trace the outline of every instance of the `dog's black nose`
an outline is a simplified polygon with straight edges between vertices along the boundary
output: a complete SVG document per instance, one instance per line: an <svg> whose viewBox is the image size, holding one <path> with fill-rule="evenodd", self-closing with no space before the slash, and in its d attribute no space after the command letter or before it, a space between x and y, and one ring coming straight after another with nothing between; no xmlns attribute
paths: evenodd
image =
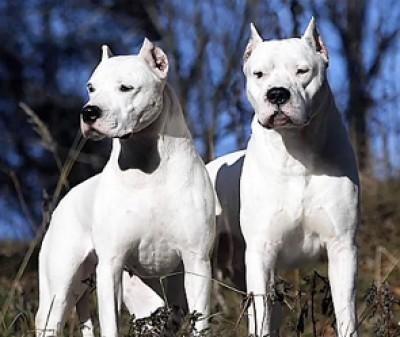
<svg viewBox="0 0 400 337"><path fill-rule="evenodd" d="M94 123L100 116L101 114L101 110L99 107L92 105L87 105L81 110L82 119L85 123L90 124Z"/></svg>
<svg viewBox="0 0 400 337"><path fill-rule="evenodd" d="M281 105L285 103L289 100L290 96L290 91L285 88L281 87L273 87L267 91L267 98L270 103L275 104Z"/></svg>

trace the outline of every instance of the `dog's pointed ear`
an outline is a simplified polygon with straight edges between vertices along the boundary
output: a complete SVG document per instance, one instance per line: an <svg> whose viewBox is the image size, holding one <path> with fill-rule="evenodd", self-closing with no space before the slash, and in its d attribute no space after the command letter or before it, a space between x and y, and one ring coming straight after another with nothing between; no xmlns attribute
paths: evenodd
<svg viewBox="0 0 400 337"><path fill-rule="evenodd" d="M146 62L150 67L161 79L165 79L167 76L169 66L168 59L166 55L162 49L156 46L145 37L141 48L139 54Z"/></svg>
<svg viewBox="0 0 400 337"><path fill-rule="evenodd" d="M102 54L101 61L103 61L107 59L108 59L113 56L113 55L110 49L107 45L102 45Z"/></svg>
<svg viewBox="0 0 400 337"><path fill-rule="evenodd" d="M246 63L249 58L254 50L257 44L262 42L263 40L262 38L257 31L254 24L252 22L250 25L251 33L251 35L245 50L245 52L243 56L243 63Z"/></svg>
<svg viewBox="0 0 400 337"><path fill-rule="evenodd" d="M311 46L316 52L320 54L326 64L328 64L328 51L324 44L322 39L318 31L316 23L314 17L311 17L311 19L302 37L303 40L307 42L307 44Z"/></svg>

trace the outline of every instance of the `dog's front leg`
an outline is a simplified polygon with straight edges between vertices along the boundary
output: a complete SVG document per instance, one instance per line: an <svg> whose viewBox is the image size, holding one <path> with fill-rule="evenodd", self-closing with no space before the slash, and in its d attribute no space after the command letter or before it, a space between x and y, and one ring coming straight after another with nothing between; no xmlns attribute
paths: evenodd
<svg viewBox="0 0 400 337"><path fill-rule="evenodd" d="M247 292L253 295L254 303L250 304L248 312L248 320L249 334L255 336L271 336L271 318L272 312L271 291L273 291L274 283L274 273L276 254L274 253L263 253L264 250L246 249L245 257L246 265L246 278Z"/></svg>
<svg viewBox="0 0 400 337"><path fill-rule="evenodd" d="M357 249L352 238L339 238L327 243L329 265L329 278L336 318L337 326L337 332L339 337L357 337L358 333L356 307L356 287L357 265Z"/></svg>
<svg viewBox="0 0 400 337"><path fill-rule="evenodd" d="M101 335L103 337L118 337L118 324L120 309L122 301L122 262L118 259L111 259L99 257L99 261L96 272L97 274L97 292L99 311L99 316Z"/></svg>
<svg viewBox="0 0 400 337"><path fill-rule="evenodd" d="M209 258L199 257L198 255L190 253L185 253L182 257L185 272L184 281L185 288L189 311L191 313L195 311L202 314L203 318L196 323L196 329L199 331L208 327L208 317L210 313L210 307L211 275L211 267Z"/></svg>

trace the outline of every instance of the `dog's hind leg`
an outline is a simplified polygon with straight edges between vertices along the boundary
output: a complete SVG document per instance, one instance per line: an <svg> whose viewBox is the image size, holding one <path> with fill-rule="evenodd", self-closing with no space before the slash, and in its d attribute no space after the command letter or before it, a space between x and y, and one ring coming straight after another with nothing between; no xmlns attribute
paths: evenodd
<svg viewBox="0 0 400 337"><path fill-rule="evenodd" d="M66 312L71 308L70 286L67 284L57 289L57 291L52 291L50 287L44 288L44 286L40 286L41 289L39 301L39 308L35 318L36 337L51 337L59 335L59 334L63 327L63 323ZM39 282L43 283L42 276ZM41 290L46 289L45 293Z"/></svg>
<svg viewBox="0 0 400 337"><path fill-rule="evenodd" d="M44 267L40 268L40 284L44 278L47 284L40 287L39 309L36 318L37 337L47 337L59 335L63 328L66 316L72 309L76 305L77 312L81 323L85 323L81 326L81 330L84 337L93 337L93 326L90 319L89 304L89 292L86 285L82 281L87 278L86 270L77 261L60 261L60 266L56 266L52 265L52 268L44 271ZM40 261L44 263L49 261Z"/></svg>
<svg viewBox="0 0 400 337"><path fill-rule="evenodd" d="M63 264L62 261L54 261L54 255L50 253L53 247L50 241L45 239L42 245L39 257L39 307L36 316L35 321L36 337L48 337L57 336L60 332L63 326L63 319L67 310L71 305L70 291L72 286L73 272L70 277L66 277L67 274L70 274L69 269L70 264L62 271L58 263ZM61 254L65 257L67 255Z"/></svg>
<svg viewBox="0 0 400 337"><path fill-rule="evenodd" d="M95 272L96 257L93 251L93 245L91 239L91 211L93 196L95 192L98 176L94 176L72 189L61 201L52 215L51 222L43 241L39 256L39 308L36 316L35 325L38 337L54 336L61 330L67 313L76 305L78 300L88 286L82 282Z"/></svg>
<svg viewBox="0 0 400 337"><path fill-rule="evenodd" d="M36 319L36 328L38 337L43 337L56 336L63 328L65 318L76 303L87 287L82 281L90 276L90 270L95 268L95 257L91 258L94 254L89 252L90 246L86 240L81 240L82 236L77 233L78 237L71 235L67 238L63 238L53 231L47 235L43 242L39 258L39 307Z"/></svg>
<svg viewBox="0 0 400 337"><path fill-rule="evenodd" d="M52 300L49 295L48 287L48 283L46 277L46 275L42 273L39 268L39 307L35 317L35 325L36 337L45 337L48 324L48 321L52 306ZM48 331L47 335L50 335L50 331ZM40 264L39 267L40 269Z"/></svg>

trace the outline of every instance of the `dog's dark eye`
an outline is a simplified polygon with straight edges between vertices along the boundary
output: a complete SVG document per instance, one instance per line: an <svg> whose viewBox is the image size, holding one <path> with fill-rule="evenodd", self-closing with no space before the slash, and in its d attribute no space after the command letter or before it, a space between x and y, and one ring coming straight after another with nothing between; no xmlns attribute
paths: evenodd
<svg viewBox="0 0 400 337"><path fill-rule="evenodd" d="M263 72L259 71L257 71L253 73L256 77L256 78L260 78L263 77L264 73L263 75Z"/></svg>
<svg viewBox="0 0 400 337"><path fill-rule="evenodd" d="M296 74L298 75L305 74L309 72L309 68L298 68Z"/></svg>
<svg viewBox="0 0 400 337"><path fill-rule="evenodd" d="M123 92L127 92L133 90L134 88L133 86L121 84L119 88L120 91Z"/></svg>
<svg viewBox="0 0 400 337"><path fill-rule="evenodd" d="M87 90L91 93L92 93L96 90L95 89L91 83L88 83L87 86Z"/></svg>

